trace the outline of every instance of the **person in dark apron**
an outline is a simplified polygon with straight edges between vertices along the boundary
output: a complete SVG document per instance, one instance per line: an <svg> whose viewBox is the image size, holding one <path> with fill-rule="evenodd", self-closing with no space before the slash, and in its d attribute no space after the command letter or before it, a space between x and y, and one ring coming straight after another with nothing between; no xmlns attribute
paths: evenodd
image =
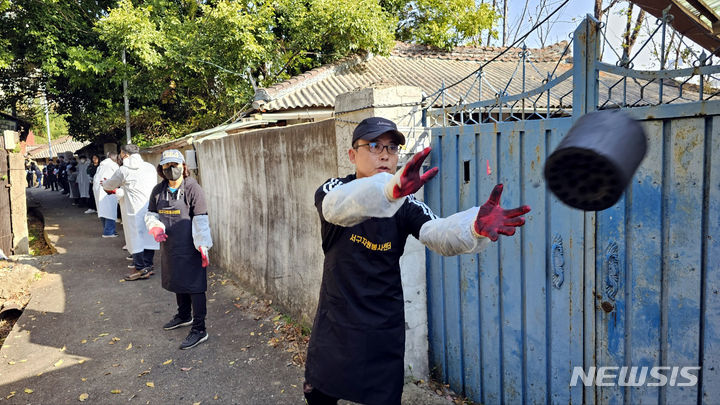
<svg viewBox="0 0 720 405"><path fill-rule="evenodd" d="M491 240L497 240L499 234L513 235L516 227L524 225L523 215L531 210L528 206L506 210L499 205L503 185L497 185L486 203L444 218L437 218L427 205L412 196L439 171L436 167L420 175L421 165L430 152L430 147L415 155L401 171L397 171L399 145L405 144L405 138L392 121L377 116L361 121L353 133L352 146L348 153L351 162L355 165L356 173L343 178L331 178L316 190L315 203L320 217L322 242L325 259L317 311L308 348L305 374L304 393L308 405L335 404L340 399L371 405L400 405L404 376L405 328L403 295L399 263L408 235L412 235L429 248L445 256L477 253Z"/></svg>
<svg viewBox="0 0 720 405"><path fill-rule="evenodd" d="M208 249L212 247L207 210L204 193L200 186L189 174L182 153L176 150L168 150L163 152L157 172L164 179L152 191L145 221L150 234L160 243L161 261L161 276L163 288L176 294L178 309L177 314L162 327L166 330L170 330L185 326L192 326L189 334L181 344L179 349L190 349L207 340L208 336L205 325L207 278L206 268L209 262Z"/></svg>

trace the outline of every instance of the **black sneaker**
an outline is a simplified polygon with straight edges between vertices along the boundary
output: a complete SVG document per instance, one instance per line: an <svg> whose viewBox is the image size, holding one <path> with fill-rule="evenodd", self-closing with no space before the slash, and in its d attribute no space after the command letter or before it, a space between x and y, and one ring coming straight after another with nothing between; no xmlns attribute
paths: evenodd
<svg viewBox="0 0 720 405"><path fill-rule="evenodd" d="M192 324L193 320L191 317L189 320L184 320L179 317L180 316L175 315L174 318L163 326L163 329L167 330L171 330L180 327L189 326Z"/></svg>
<svg viewBox="0 0 720 405"><path fill-rule="evenodd" d="M208 338L208 333L205 331L200 331L192 329L189 334L181 344L179 348L183 350L190 349L207 340Z"/></svg>

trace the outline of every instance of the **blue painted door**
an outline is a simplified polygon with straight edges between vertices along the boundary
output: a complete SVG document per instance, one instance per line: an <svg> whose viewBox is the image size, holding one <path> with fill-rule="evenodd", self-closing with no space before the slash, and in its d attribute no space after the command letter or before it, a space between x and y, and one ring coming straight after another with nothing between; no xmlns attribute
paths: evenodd
<svg viewBox="0 0 720 405"><path fill-rule="evenodd" d="M597 214L596 245L597 309L597 367L612 367L612 374L619 374L624 366L628 368L626 381L644 382L635 386L597 386L597 401L601 403L661 404L716 403L720 397L720 296L720 156L720 115L695 116L698 108L692 105L684 109L684 116L642 122L650 139L647 155L622 199L614 206ZM701 368L690 372L698 378L697 384L681 386L693 382L681 374L680 366ZM649 373L653 366L670 367L660 372L668 378L664 385ZM711 110L719 110L717 102Z"/></svg>
<svg viewBox="0 0 720 405"><path fill-rule="evenodd" d="M475 401L486 403L577 403L583 400L583 387L569 387L568 381L573 366L583 366L583 335L584 243L585 215L562 204L546 190L541 169L546 157L556 146L572 124L572 118L555 119L455 127L433 128L432 164L440 167L440 176L426 186L426 200L435 212L444 216L484 203L494 185L502 182L505 186L501 202L506 208L528 203L533 209L526 217L527 223L514 237L503 237L480 254L445 258L429 251L427 265L430 352L431 367L437 376Z"/></svg>

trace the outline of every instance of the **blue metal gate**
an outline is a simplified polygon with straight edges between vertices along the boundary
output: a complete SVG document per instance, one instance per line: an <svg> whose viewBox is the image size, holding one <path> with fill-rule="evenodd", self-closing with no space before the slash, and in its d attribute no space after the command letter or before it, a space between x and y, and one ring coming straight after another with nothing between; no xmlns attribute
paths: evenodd
<svg viewBox="0 0 720 405"><path fill-rule="evenodd" d="M496 183L505 183L502 204L506 208L528 203L532 208L525 225L515 236L502 238L480 254L445 258L429 251L427 268L430 354L431 370L442 380L474 401L485 403L711 403L720 397L720 177L720 92L689 86L687 80L677 87L677 76L718 75L720 67L703 63L688 75L688 69L645 72L599 62L597 55L602 34L590 17L573 33L573 68L559 75L549 75L544 86L513 97L503 93L494 99L428 111L432 126L433 164L440 167L440 177L426 185L426 202L442 217L483 203ZM546 188L542 173L545 160L580 115L599 108L622 108L644 124L649 140L648 153L622 199L610 209L588 214L563 205ZM666 385L653 386L651 376L635 387L617 384L621 367L665 367ZM575 366L588 375L594 370L608 379L596 379L587 386L578 378L571 382ZM677 382L689 382L675 369L684 366L699 367L690 373L699 378L695 386L679 386ZM570 94L561 89L572 80L572 106L566 105Z"/></svg>

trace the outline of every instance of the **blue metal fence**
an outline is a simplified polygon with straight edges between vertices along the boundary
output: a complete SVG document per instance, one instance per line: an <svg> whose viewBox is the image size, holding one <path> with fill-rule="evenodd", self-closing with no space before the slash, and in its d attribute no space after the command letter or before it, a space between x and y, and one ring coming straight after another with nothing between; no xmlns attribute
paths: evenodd
<svg viewBox="0 0 720 405"><path fill-rule="evenodd" d="M427 111L432 123L432 162L440 167L440 178L426 185L426 201L441 217L484 203L495 183L505 183L502 206L530 205L533 209L526 217L526 224L515 236L503 238L480 254L446 258L429 251L427 268L431 370L455 390L481 403L714 403L720 396L720 220L720 102L713 92L667 80L681 71L639 72L597 61L602 34L590 17L574 33L572 73L549 78L549 84L573 79L572 115L554 119L552 111L568 110L564 104L543 106L547 114L539 115L536 101L551 93L552 85L528 92L534 101L518 104L522 96L500 95L494 100ZM650 150L622 199L614 206L598 213L586 213L563 205L547 189L541 172L545 161L578 116L597 108L621 107L645 125ZM572 371L578 366L586 373L604 366L616 377L621 367L700 367L696 386L682 387L676 384L687 379L663 370L669 381L663 386L653 386L651 377L638 386L612 386L571 384ZM640 91L642 102L628 99L628 76L644 90L658 90L656 97ZM695 74L711 75L720 73L720 67L705 63ZM616 83L598 79L620 69L625 76ZM693 103L678 97L663 97L669 93L695 98ZM620 95L611 93L622 86L626 90Z"/></svg>

